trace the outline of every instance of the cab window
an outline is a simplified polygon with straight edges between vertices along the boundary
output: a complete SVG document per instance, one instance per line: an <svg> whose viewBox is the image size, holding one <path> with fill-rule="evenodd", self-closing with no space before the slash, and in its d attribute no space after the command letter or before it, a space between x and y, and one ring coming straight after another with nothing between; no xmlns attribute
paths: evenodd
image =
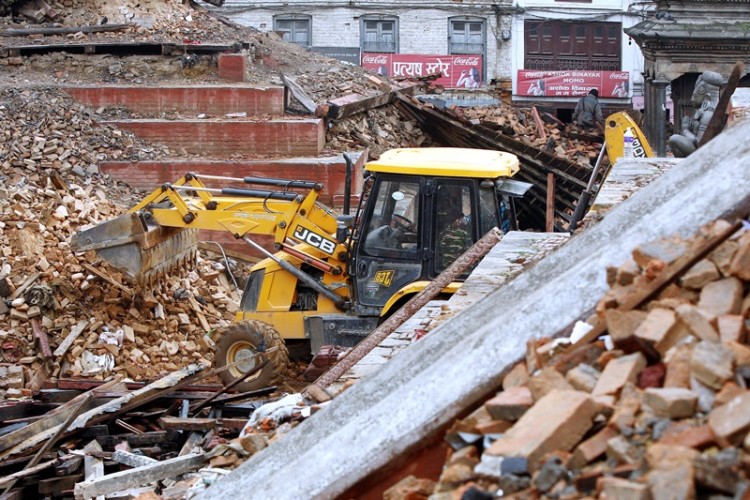
<svg viewBox="0 0 750 500"><path fill-rule="evenodd" d="M376 200L367 228L364 238L363 248L364 252L370 255L380 257L415 258L419 245L419 183L393 180L383 180L374 188L377 191L372 194Z"/></svg>

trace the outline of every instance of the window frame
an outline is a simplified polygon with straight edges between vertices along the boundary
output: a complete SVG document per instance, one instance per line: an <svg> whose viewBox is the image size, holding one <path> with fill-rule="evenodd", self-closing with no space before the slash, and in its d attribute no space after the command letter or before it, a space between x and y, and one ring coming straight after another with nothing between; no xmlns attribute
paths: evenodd
<svg viewBox="0 0 750 500"><path fill-rule="evenodd" d="M362 53L388 53L395 54L399 53L399 20L398 16L374 14L368 14L360 17L360 47ZM392 35L393 41L382 40L384 31L383 26L384 23L393 23ZM368 41L368 23L377 23L376 35L377 41Z"/></svg>
<svg viewBox="0 0 750 500"><path fill-rule="evenodd" d="M292 36L292 41L283 37L285 41L308 49L312 47L312 15L289 13L287 14L281 14L273 16L273 26L275 32L284 31ZM307 44L300 43L293 40L293 33L302 32L293 28L291 32L279 28L279 22L291 22L293 25L300 21L304 21L307 25Z"/></svg>
<svg viewBox="0 0 750 500"><path fill-rule="evenodd" d="M484 62L487 45L487 19L473 16L455 16L448 18L448 53L452 55L456 54L467 55L481 55ZM481 36L480 50L455 50L454 47L455 42L453 41L456 36L456 32L454 24L459 22L468 24L477 23L481 24ZM466 29L461 32L463 36L469 38L472 30L468 29L468 36ZM476 43L470 42L464 42L462 47L466 48L471 45L477 45Z"/></svg>

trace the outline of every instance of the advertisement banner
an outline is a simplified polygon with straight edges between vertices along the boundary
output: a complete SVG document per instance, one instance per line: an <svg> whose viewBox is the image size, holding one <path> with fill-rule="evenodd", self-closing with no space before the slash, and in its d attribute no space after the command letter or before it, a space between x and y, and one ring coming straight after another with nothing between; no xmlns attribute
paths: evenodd
<svg viewBox="0 0 750 500"><path fill-rule="evenodd" d="M598 89L599 97L628 98L630 91L630 73L625 71L589 71L585 70L553 71L519 70L517 81L517 96L546 97L579 97L587 94L592 87Z"/></svg>
<svg viewBox="0 0 750 500"><path fill-rule="evenodd" d="M481 88L482 60L482 55L427 55L403 54L362 53L361 66L383 76L396 77L419 77L439 72L443 75L435 81L435 84L444 86L446 88Z"/></svg>

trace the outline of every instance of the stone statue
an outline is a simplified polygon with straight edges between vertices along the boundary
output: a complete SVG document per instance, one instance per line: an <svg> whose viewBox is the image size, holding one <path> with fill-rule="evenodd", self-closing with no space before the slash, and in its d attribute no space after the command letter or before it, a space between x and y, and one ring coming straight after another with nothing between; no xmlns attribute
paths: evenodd
<svg viewBox="0 0 750 500"><path fill-rule="evenodd" d="M681 132L670 137L668 142L675 157L682 158L686 157L695 151L709 123L718 103L720 87L727 84L725 80L718 72L706 71L701 74L696 82L691 99L691 103L698 107L692 117L683 116L681 126Z"/></svg>

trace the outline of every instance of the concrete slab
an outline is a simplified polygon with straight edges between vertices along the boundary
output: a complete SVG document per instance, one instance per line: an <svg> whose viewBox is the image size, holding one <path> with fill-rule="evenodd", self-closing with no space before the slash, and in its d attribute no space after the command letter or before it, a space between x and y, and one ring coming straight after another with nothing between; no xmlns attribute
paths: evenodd
<svg viewBox="0 0 750 500"><path fill-rule="evenodd" d="M750 142L745 140L750 134L750 121L746 121L726 131L658 179L609 212L598 224L579 234L537 264L460 314L445 321L411 349L407 349L370 376L351 387L319 412L201 494L196 498L320 498L340 495L372 473L419 448L422 442L451 423L461 411L491 394L512 364L523 356L526 343L531 338L554 335L586 314L606 291L606 267L623 263L638 244L674 234L689 236L701 225L720 217L749 213L750 207Z"/></svg>

